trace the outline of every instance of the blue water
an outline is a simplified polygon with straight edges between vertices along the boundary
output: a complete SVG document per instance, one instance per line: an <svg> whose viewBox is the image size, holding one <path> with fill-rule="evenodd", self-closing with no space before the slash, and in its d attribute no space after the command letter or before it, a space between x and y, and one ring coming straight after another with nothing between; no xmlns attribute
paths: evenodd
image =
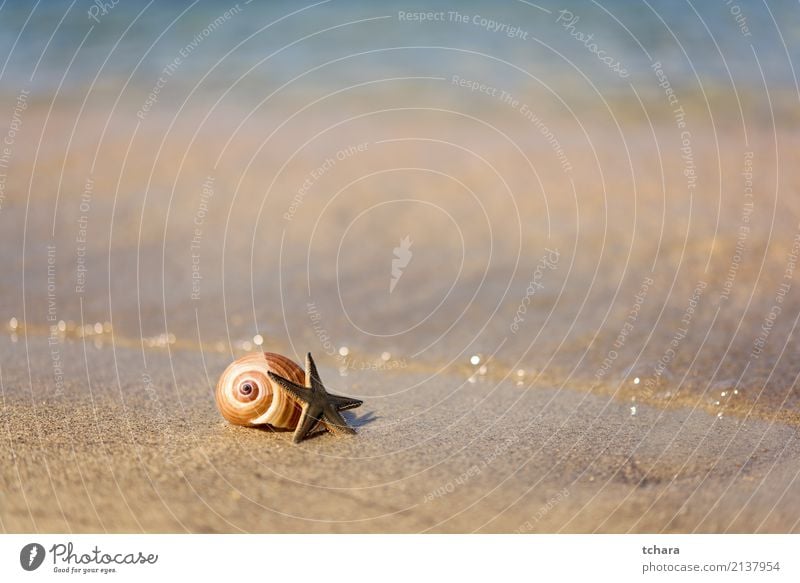
<svg viewBox="0 0 800 583"><path fill-rule="evenodd" d="M704 87L745 89L762 84L762 73L771 91L795 93L800 43L800 4L793 0L758 2L753 0L688 2L675 0L580 2L539 2L543 10L518 0L497 2L477 1L378 2L334 0L313 6L314 2L257 2L239 2L237 11L201 40L169 81L171 85L191 88L202 80L201 89L212 90L236 86L242 99L259 97L310 69L321 66L292 84L295 91L311 85L336 87L392 76L435 76L468 75L510 89L535 79L558 91L596 87L612 96L630 91L631 85L644 92L654 87L653 61L661 61L672 83L689 91ZM0 92L13 94L26 87L45 97L61 86L61 95L83 95L93 81L95 91L120 90L128 82L127 92L149 92L166 65L235 3L174 1L140 2L121 0L104 13L89 0L40 1L6 0L0 9ZM570 31L592 35L598 49L622 64L630 74L623 80L556 20L564 8L580 18ZM400 22L398 11L459 11L469 22ZM526 38L513 38L471 22L476 15L522 29ZM88 16L94 9L96 21Z"/></svg>

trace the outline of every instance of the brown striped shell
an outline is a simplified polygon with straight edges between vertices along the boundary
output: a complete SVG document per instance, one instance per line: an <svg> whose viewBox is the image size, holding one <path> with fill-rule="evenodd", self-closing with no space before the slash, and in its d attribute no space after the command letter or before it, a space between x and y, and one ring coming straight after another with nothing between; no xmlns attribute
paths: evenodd
<svg viewBox="0 0 800 583"><path fill-rule="evenodd" d="M246 355L230 364L220 377L215 392L217 406L224 418L231 423L238 425L259 425L268 424L276 428L293 429L297 426L301 413L300 407L286 395L285 391L273 382L267 374L269 370L302 386L305 381L305 373L295 362L281 355L267 352Z"/></svg>

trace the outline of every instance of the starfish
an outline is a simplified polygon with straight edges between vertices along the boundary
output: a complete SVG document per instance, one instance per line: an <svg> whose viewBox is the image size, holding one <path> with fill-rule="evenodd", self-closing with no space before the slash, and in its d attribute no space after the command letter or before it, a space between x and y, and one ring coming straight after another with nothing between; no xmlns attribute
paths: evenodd
<svg viewBox="0 0 800 583"><path fill-rule="evenodd" d="M308 436L320 423L330 432L336 434L355 434L356 430L349 426L339 412L363 405L363 401L343 396L328 393L321 382L315 363L310 353L306 356L305 388L285 378L270 371L269 377L284 389L289 397L302 407L302 413L297 427L293 436L293 442L298 443Z"/></svg>

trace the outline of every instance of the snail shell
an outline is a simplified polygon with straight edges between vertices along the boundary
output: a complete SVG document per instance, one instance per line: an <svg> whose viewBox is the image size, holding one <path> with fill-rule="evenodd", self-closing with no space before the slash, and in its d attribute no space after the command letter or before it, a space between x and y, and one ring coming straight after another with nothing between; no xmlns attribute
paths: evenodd
<svg viewBox="0 0 800 583"><path fill-rule="evenodd" d="M305 373L295 362L281 355L267 352L246 355L230 364L222 374L218 382L215 394L217 406L224 418L232 424L241 425L257 425L268 424L276 428L293 429L297 426L301 415L301 407L288 397L284 390L269 378L268 372L271 371L302 386L305 382Z"/></svg>

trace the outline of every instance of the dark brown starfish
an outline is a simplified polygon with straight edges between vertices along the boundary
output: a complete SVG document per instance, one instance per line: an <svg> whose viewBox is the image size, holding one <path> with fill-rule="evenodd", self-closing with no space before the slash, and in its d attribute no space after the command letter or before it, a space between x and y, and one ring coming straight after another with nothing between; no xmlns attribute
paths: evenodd
<svg viewBox="0 0 800 583"><path fill-rule="evenodd" d="M269 375L272 380L280 385L286 391L287 395L302 407L302 413L297 427L293 436L294 443L298 443L306 437L320 424L333 434L356 434L355 429L349 426L339 412L358 407L363 404L363 401L328 393L321 382L315 363L310 353L306 356L305 388L285 378L270 371Z"/></svg>

